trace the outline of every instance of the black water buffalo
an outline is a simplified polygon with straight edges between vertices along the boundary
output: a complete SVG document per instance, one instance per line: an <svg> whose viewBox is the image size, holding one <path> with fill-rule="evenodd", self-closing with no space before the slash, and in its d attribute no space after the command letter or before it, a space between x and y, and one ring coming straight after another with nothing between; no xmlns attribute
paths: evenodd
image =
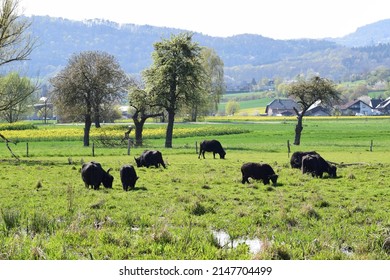
<svg viewBox="0 0 390 280"><path fill-rule="evenodd" d="M337 177L337 167L331 164L322 158L320 155L316 154L311 155L309 154L310 155L305 155L302 159L302 165L301 169L303 174L307 173L311 173L313 177L318 177L322 178L324 172L329 174L329 177L333 178Z"/></svg>
<svg viewBox="0 0 390 280"><path fill-rule="evenodd" d="M220 142L216 140L205 140L200 143L200 149L198 157L199 159L202 153L203 158L205 158L204 154L206 153L204 152L213 152L213 156L215 160L215 154L218 153L221 159L224 159L226 154L226 153L222 146Z"/></svg>
<svg viewBox="0 0 390 280"><path fill-rule="evenodd" d="M99 189L101 182L105 188L112 188L113 180L114 180L113 176L109 173L111 169L111 168L106 171L103 169L100 163L92 161L93 162L84 163L82 166L81 173L82 179L84 182L86 187L92 186L95 190Z"/></svg>
<svg viewBox="0 0 390 280"><path fill-rule="evenodd" d="M120 170L120 176L122 184L123 190L127 191L130 189L128 188L133 189L135 188L136 181L137 181L139 177L137 177L136 172L133 166L131 165L123 165Z"/></svg>
<svg viewBox="0 0 390 280"><path fill-rule="evenodd" d="M154 166L157 168L158 168L160 164L165 168L166 168L165 164L163 160L162 155L160 151L151 150L147 150L143 152L140 157L136 158L134 158L138 167L142 167L144 166L148 168L150 166Z"/></svg>
<svg viewBox="0 0 390 280"><path fill-rule="evenodd" d="M242 184L246 183L245 182L249 183L248 177L249 178L250 178L258 180L262 180L264 184L265 185L270 183L270 179L275 186L277 183L278 175L277 175L269 164L264 164L249 162L251 163L246 163L242 165L241 169L242 175Z"/></svg>
<svg viewBox="0 0 390 280"><path fill-rule="evenodd" d="M306 155L319 155L318 153L314 151L303 152L297 151L299 152L294 152L291 157L290 162L291 167L294 168L301 169L302 163L302 158Z"/></svg>

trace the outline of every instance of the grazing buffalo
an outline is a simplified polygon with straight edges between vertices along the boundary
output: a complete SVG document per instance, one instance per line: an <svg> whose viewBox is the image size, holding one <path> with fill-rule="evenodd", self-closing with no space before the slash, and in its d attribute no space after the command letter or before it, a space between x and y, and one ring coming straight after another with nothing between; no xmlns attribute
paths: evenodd
<svg viewBox="0 0 390 280"><path fill-rule="evenodd" d="M160 164L165 168L166 168L165 164L163 160L162 155L160 151L148 150L147 150L143 152L140 157L136 158L134 158L138 167L140 167L144 166L148 168L150 166L154 166L157 168L158 168Z"/></svg>
<svg viewBox="0 0 390 280"><path fill-rule="evenodd" d="M130 187L130 189L134 189L135 187L136 181L137 181L139 177L137 177L136 172L133 166L131 165L123 165L120 170L120 176L123 188L123 190L128 191Z"/></svg>
<svg viewBox="0 0 390 280"><path fill-rule="evenodd" d="M106 171L105 172L100 163L92 161L93 162L84 163L82 166L81 173L82 179L84 182L86 187L92 186L95 190L99 189L101 182L105 188L112 188L113 180L114 180L113 176L109 174L111 168Z"/></svg>
<svg viewBox="0 0 390 280"><path fill-rule="evenodd" d="M329 174L329 177L333 178L337 177L337 167L331 164L325 160L319 155L317 154L313 154L315 155L305 155L302 159L302 165L301 169L303 174L307 173L311 173L313 177L318 177L322 178L324 172Z"/></svg>
<svg viewBox="0 0 390 280"><path fill-rule="evenodd" d="M220 142L216 140L205 140L200 143L200 149L198 157L199 159L202 153L203 158L205 158L204 154L206 153L204 152L213 152L213 156L215 160L215 154L218 153L221 159L224 159L226 154L226 153L222 146Z"/></svg>
<svg viewBox="0 0 390 280"><path fill-rule="evenodd" d="M306 155L319 155L317 152L313 151L306 152L302 152L298 151L299 152L294 152L291 157L290 162L291 167L294 168L301 169L302 163L302 158Z"/></svg>
<svg viewBox="0 0 390 280"><path fill-rule="evenodd" d="M270 183L270 179L275 186L277 183L278 175L277 175L269 164L265 164L255 163L249 162L251 163L246 163L242 165L241 169L242 175L242 184L246 183L245 182L249 183L248 177L249 178L250 178L258 180L262 180L264 184L265 185Z"/></svg>

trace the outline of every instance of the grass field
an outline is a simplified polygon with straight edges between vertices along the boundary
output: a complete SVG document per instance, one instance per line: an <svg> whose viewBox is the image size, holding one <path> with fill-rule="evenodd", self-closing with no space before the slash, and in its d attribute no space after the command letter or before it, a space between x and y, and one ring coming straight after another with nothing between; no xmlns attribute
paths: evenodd
<svg viewBox="0 0 390 280"><path fill-rule="evenodd" d="M5 145L0 148L1 181L0 190L0 259L205 259L209 260L236 259L390 259L389 251L383 245L390 236L390 218L388 214L390 203L390 118L305 118L301 147L291 146L291 152L299 150L316 150L326 159L338 164L338 178L313 178L289 167L288 140L293 143L295 118L226 118L206 119L214 123L176 124L172 150L164 148L164 139L157 133L165 125L149 124L145 132L145 147L132 149L129 157L126 144L112 148L96 145L94 158L91 147L85 148L77 133L82 133L82 126L39 126L30 130L24 128L10 138L19 138L19 144L10 146L20 158L19 162L12 158ZM168 169L136 168L138 179L135 191L124 192L120 184L119 169L123 164L135 164L133 157L139 155L146 148L161 150ZM97 191L85 188L80 175L81 162L99 161L105 169L113 168L114 184L112 189L101 188ZM269 163L279 175L278 185L272 186L255 181L242 185L240 168L243 163L249 161ZM211 153L206 153L206 159L198 159L194 144L211 137L220 140L227 152L226 160L213 159ZM61 130L76 129L74 138L61 141L57 138ZM113 138L120 137L125 130L119 126L108 130L103 134ZM29 158L26 153L27 139L22 136L28 130ZM257 243L257 250L253 251L248 241ZM228 236L231 241L221 240L222 235ZM12 132L2 129L2 133L7 136ZM43 138L44 130L52 131Z"/></svg>
<svg viewBox="0 0 390 280"><path fill-rule="evenodd" d="M273 100L273 98L265 97L268 92L250 92L246 93L227 94L223 95L222 99L218 106L218 112L225 112L225 108L227 103L231 100L235 100L239 103L240 109L238 115L249 115L254 116L264 114L266 106Z"/></svg>

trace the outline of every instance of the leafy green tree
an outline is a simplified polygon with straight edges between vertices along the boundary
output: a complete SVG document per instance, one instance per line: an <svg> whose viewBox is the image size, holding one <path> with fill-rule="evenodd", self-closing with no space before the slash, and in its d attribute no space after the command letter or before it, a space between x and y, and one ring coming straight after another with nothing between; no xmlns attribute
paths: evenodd
<svg viewBox="0 0 390 280"><path fill-rule="evenodd" d="M215 113L218 109L218 105L222 97L226 90L226 86L224 80L224 62L213 49L207 48L203 48L201 53L202 57L202 63L205 73L205 91L207 94L208 103L208 107Z"/></svg>
<svg viewBox="0 0 390 280"><path fill-rule="evenodd" d="M103 107L107 104L111 104L120 99L127 90L129 83L129 79L121 68L119 64L113 56L107 53L98 51L86 51L71 57L66 67L50 80L52 87L52 98L58 112L77 112L78 115L82 115L85 123L84 134L84 146L89 146L89 135L92 122L92 118L94 118L96 127L100 127L100 120Z"/></svg>
<svg viewBox="0 0 390 280"><path fill-rule="evenodd" d="M192 34L188 33L182 33L177 35L173 35L170 39L165 39L154 44L154 52L152 53L153 65L148 69L143 72L146 85L146 91L151 94L156 105L165 109L168 116L168 123L166 131L165 147L170 148L172 147L173 130L175 117L176 113L186 104L197 98L199 92L202 92L203 80L202 82L203 73L203 69L201 61L201 49L197 43L192 42Z"/></svg>
<svg viewBox="0 0 390 280"><path fill-rule="evenodd" d="M27 77L20 77L19 74L14 72L7 75L7 76L0 78L0 112L2 116L6 121L10 123L18 121L22 114L28 111L28 106L31 100L31 95L37 90L37 86L32 83Z"/></svg>
<svg viewBox="0 0 390 280"><path fill-rule="evenodd" d="M207 47L202 47L201 52L201 61L204 72L204 74L202 78L203 84L201 91L196 94L193 98L191 103L187 103L187 107L185 111L190 115L190 120L194 122L197 121L198 116L206 115L217 112L220 101L222 97L226 90L226 86L224 80L224 64L223 60L219 57L215 50Z"/></svg>
<svg viewBox="0 0 390 280"><path fill-rule="evenodd" d="M233 115L237 113L240 109L240 107L239 103L235 100L231 100L227 102L226 106L225 111L227 115Z"/></svg>
<svg viewBox="0 0 390 280"><path fill-rule="evenodd" d="M336 103L340 102L340 93L336 89L335 84L330 80L316 76L308 80L301 79L294 83L290 85L288 91L288 95L294 98L300 106L300 108L293 108L297 116L297 124L295 130L295 136L294 145L300 145L301 134L303 129L303 118L308 109L316 102L320 100L322 105L327 106L331 106Z"/></svg>

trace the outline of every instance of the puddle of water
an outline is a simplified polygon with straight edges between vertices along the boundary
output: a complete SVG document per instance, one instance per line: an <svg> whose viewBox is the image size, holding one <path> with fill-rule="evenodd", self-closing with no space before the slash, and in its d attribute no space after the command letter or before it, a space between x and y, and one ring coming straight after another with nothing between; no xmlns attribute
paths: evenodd
<svg viewBox="0 0 390 280"><path fill-rule="evenodd" d="M213 230L212 232L215 239L222 248L227 247L231 248L235 248L239 245L245 243L249 248L250 253L255 254L259 253L261 250L263 243L260 239L256 238L257 239L253 239L239 238L232 241L230 238L229 234L221 230L217 231Z"/></svg>
<svg viewBox="0 0 390 280"><path fill-rule="evenodd" d="M353 249L351 247L347 246L341 248L341 252L348 256L352 256L353 254Z"/></svg>

